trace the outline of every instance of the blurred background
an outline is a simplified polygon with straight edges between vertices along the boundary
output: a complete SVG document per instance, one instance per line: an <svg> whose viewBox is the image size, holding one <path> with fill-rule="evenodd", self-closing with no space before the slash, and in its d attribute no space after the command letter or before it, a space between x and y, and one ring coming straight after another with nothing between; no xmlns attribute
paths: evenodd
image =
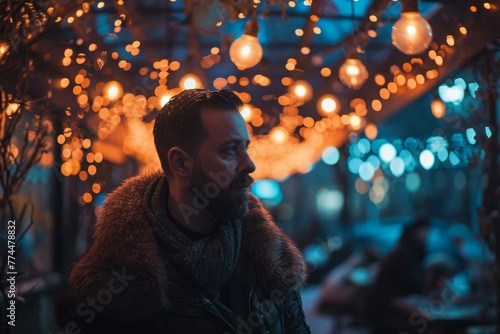
<svg viewBox="0 0 500 334"><path fill-rule="evenodd" d="M128 177L160 169L151 133L157 111L174 95L186 88L233 89L246 104L242 111L252 142L248 150L257 167L252 192L261 199L283 230L295 241L307 260L310 276L303 297L305 312L313 333L491 333L496 332L497 269L496 242L500 224L498 118L500 10L498 1L400 0L206 0L21 1L7 0L0 2L0 84L1 99L0 148L0 224L2 273L8 272L8 220L16 220L17 327L2 326L3 333L64 333L67 320L66 277L73 263L89 248L97 216L107 195ZM388 319L374 315L373 300L387 306ZM425 222L423 231L406 236L416 221ZM1 290L9 288L3 275Z"/></svg>

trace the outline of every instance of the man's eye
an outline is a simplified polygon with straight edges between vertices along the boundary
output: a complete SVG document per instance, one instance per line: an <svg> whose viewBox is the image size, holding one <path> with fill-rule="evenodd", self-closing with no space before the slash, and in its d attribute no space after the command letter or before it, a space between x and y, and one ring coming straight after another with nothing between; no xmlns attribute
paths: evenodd
<svg viewBox="0 0 500 334"><path fill-rule="evenodd" d="M235 146L231 146L226 148L225 147L224 152L229 153L233 153L237 151L237 147Z"/></svg>

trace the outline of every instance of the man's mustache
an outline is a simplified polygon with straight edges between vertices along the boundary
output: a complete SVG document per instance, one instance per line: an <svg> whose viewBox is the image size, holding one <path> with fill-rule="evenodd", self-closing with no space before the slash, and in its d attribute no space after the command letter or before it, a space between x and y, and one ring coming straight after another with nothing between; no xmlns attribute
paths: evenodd
<svg viewBox="0 0 500 334"><path fill-rule="evenodd" d="M236 178L235 179L233 182L233 188L249 187L253 184L254 180L251 176L247 174L247 175L240 176Z"/></svg>

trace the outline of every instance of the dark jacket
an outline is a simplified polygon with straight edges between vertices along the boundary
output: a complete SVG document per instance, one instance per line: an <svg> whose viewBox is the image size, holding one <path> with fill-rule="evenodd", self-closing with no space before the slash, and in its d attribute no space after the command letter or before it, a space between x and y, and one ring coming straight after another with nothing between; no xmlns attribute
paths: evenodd
<svg viewBox="0 0 500 334"><path fill-rule="evenodd" d="M147 176L138 176L127 181L110 195L97 222L92 246L73 268L69 280L71 292L76 302L73 314L74 321L73 326L85 333L267 333L309 333L309 329L305 322L300 297L297 291L304 283L306 278L305 264L300 253L287 236L277 227L268 213L256 198L251 195L248 215L241 221L243 238L239 263L226 289L237 310L231 310L221 303L217 293L211 296L200 290L172 264L166 251L159 246L152 227L147 220L145 196L149 185L163 175L156 174Z"/></svg>

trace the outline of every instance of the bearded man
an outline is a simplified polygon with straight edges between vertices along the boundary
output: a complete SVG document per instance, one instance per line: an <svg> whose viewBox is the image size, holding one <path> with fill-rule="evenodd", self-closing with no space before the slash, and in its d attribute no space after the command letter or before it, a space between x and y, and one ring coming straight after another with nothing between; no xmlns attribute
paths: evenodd
<svg viewBox="0 0 500 334"><path fill-rule="evenodd" d="M260 202L249 191L255 166L246 151L250 142L246 124L239 112L243 102L230 90L213 91L194 89L184 91L171 99L158 114L153 131L154 141L163 169L161 173L129 179L109 196L97 222L92 246L72 270L69 280L71 292L76 302L70 327L76 333L245 333L311 333L306 323L298 291L306 280L306 268L301 254L288 237L278 228Z"/></svg>

